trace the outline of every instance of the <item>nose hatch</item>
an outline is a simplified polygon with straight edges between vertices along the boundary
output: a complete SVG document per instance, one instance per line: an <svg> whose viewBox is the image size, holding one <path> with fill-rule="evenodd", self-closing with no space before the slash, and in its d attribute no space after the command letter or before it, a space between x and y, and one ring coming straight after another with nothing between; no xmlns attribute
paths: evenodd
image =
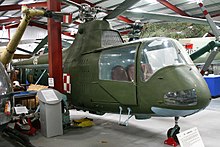
<svg viewBox="0 0 220 147"><path fill-rule="evenodd" d="M194 88L190 89L182 90L171 92L172 91L167 92L164 96L164 102L166 105L170 105L185 106L193 106L197 104L197 96L196 89Z"/></svg>
<svg viewBox="0 0 220 147"><path fill-rule="evenodd" d="M157 72L152 79L158 78L156 79L160 80L158 81L158 85L163 93L162 99L163 103L162 105L166 108L176 109L181 110L199 110L203 109L209 104L211 96L210 92L206 83L204 79L200 73L198 71L195 66L183 65L179 65L177 66L169 66Z"/></svg>

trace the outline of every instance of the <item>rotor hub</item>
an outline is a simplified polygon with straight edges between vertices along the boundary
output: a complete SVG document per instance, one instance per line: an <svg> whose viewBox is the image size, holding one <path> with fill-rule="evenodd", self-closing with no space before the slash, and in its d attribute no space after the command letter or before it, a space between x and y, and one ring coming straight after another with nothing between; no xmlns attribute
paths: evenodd
<svg viewBox="0 0 220 147"><path fill-rule="evenodd" d="M81 7L79 11L79 16L80 20L86 22L94 20L96 17L97 10L93 7L92 7L89 5L85 3L81 4Z"/></svg>

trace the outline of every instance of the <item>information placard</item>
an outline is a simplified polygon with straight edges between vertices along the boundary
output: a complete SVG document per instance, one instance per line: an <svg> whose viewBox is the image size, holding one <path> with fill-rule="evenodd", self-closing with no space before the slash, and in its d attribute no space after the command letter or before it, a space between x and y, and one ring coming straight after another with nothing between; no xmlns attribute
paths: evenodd
<svg viewBox="0 0 220 147"><path fill-rule="evenodd" d="M28 108L27 110L26 106L20 106L18 107L14 107L16 115L17 114L24 114L22 113L27 114L28 112Z"/></svg>
<svg viewBox="0 0 220 147"><path fill-rule="evenodd" d="M56 95L54 91L52 90L54 89L46 89L48 90L43 90L41 91L46 101L54 101L59 100Z"/></svg>
<svg viewBox="0 0 220 147"><path fill-rule="evenodd" d="M181 147L205 147L201 137L197 128L195 127L193 128L192 128L183 132L182 132L178 134L177 133L177 137L179 141Z"/></svg>
<svg viewBox="0 0 220 147"><path fill-rule="evenodd" d="M54 78L48 78L48 84L50 87L54 87Z"/></svg>

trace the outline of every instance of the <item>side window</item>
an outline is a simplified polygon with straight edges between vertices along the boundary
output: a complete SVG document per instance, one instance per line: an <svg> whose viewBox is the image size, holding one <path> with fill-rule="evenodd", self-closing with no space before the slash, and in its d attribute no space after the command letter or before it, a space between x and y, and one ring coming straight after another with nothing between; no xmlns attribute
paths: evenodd
<svg viewBox="0 0 220 147"><path fill-rule="evenodd" d="M148 57L146 53L146 50L142 50L141 53L141 72L142 70L141 75L141 80L145 81L148 80L149 77L153 74L153 70L148 60Z"/></svg>
<svg viewBox="0 0 220 147"><path fill-rule="evenodd" d="M107 80L126 81L133 81L135 77L135 56L137 44L132 44L134 45L120 47L112 49L105 50L101 52L99 63L99 79L103 80Z"/></svg>

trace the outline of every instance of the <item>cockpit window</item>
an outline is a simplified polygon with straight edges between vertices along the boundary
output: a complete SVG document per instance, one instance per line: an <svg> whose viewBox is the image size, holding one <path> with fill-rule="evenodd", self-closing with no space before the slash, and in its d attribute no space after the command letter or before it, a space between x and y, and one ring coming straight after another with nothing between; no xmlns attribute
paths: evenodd
<svg viewBox="0 0 220 147"><path fill-rule="evenodd" d="M182 49L180 49L176 42L171 39L163 38L158 38L156 39L150 40L144 43L141 53L141 64L142 76L142 80L146 81L153 73L162 68L166 66L173 65L186 64L186 62L187 62L182 53Z"/></svg>
<svg viewBox="0 0 220 147"><path fill-rule="evenodd" d="M136 48L138 44L131 44L133 45L119 47L115 49L110 49L103 51L102 52L100 56L99 65L99 79L103 80L107 80L126 81L133 81L135 77L135 60Z"/></svg>

